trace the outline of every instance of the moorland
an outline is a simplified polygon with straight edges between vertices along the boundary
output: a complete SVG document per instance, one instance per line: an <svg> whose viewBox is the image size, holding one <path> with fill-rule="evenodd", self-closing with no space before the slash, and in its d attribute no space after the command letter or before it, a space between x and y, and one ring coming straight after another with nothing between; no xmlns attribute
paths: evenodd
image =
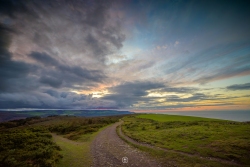
<svg viewBox="0 0 250 167"><path fill-rule="evenodd" d="M0 123L0 167L16 167L39 166L43 167L60 166L90 166L91 162L90 147L91 140L97 131L108 125L118 121L122 116L112 116L88 118L83 117L63 116L53 116L42 118L37 116L35 117L31 117L24 119Z"/></svg>
<svg viewBox="0 0 250 167"><path fill-rule="evenodd" d="M240 165L250 165L250 153L249 155L250 147L250 122L239 122L207 118L186 116L167 115L155 114L143 114L141 115L137 115L127 116L123 118L124 122L121 127L124 134L134 140L140 143L145 143L155 147L156 148L161 148L165 149L165 153L163 152L158 153L153 149L145 149L150 153L163 159L170 159L177 162L183 166L205 165L206 166L223 166L223 162L230 162ZM216 162L210 161L205 161L208 159L217 161Z"/></svg>
<svg viewBox="0 0 250 167"><path fill-rule="evenodd" d="M102 147L110 159L117 157L110 149L113 148L123 156L127 154L128 149L121 148L129 148L136 155L137 152L141 156L151 157L162 166L250 166L250 157L249 153L250 149L250 122L239 122L215 119L197 117L153 114L133 114L131 115L125 115L97 117L55 116L57 115L45 117L35 116L23 119L4 122L0 123L0 166L18 167L35 166L47 167L60 166L70 167L85 166L91 166L94 161L100 161L98 156L93 155L93 148L99 149L99 146L92 147L94 141L99 141L103 146L108 143L108 147ZM113 139L126 141L121 146L114 145L121 142L112 141ZM102 140L103 135L106 135L105 141ZM115 166L124 164L111 164ZM116 137L115 134L121 137ZM118 161L113 163L120 161L119 156Z"/></svg>

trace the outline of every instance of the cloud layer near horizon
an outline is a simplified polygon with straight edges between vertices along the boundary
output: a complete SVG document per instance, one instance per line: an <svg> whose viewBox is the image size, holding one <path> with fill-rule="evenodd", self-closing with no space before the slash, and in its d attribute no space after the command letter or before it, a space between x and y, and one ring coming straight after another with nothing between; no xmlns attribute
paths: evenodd
<svg viewBox="0 0 250 167"><path fill-rule="evenodd" d="M245 1L236 2L218 1L149 1L103 1L99 0L47 1L42 0L32 1L17 1L8 0L0 2L0 108L118 108L143 109L171 109L191 107L218 106L241 106L245 109L249 109L250 59L250 21L246 19L250 14Z"/></svg>

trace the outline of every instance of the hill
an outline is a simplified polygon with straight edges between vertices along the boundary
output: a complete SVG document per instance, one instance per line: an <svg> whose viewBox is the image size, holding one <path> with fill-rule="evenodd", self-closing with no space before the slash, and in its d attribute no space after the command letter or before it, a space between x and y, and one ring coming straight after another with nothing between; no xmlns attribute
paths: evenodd
<svg viewBox="0 0 250 167"><path fill-rule="evenodd" d="M108 110L38 110L16 111L12 111L0 110L0 122L3 122L12 120L25 119L25 118L38 116L41 117L45 117L53 115L62 115L60 116L66 115L70 116L87 117L93 117L106 116L119 115L134 114L133 112L127 111Z"/></svg>

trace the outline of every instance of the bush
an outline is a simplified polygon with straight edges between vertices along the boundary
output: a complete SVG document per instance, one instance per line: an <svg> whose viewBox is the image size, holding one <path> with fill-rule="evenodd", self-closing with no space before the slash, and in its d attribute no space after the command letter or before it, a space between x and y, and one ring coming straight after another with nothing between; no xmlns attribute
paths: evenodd
<svg viewBox="0 0 250 167"><path fill-rule="evenodd" d="M46 130L33 128L29 129L25 129L13 130L5 131L0 134L0 167L21 167L32 166L49 167L53 167L58 160L63 157L59 153L60 147L55 144L52 140L52 136Z"/></svg>
<svg viewBox="0 0 250 167"><path fill-rule="evenodd" d="M81 135L86 134L90 134L94 132L96 132L101 128L109 124L117 122L122 116L111 116L109 117L104 117L84 118L76 118L75 120L71 120L70 123L65 121L55 125L51 125L48 127L49 131L62 135L67 138L73 140L77 140Z"/></svg>

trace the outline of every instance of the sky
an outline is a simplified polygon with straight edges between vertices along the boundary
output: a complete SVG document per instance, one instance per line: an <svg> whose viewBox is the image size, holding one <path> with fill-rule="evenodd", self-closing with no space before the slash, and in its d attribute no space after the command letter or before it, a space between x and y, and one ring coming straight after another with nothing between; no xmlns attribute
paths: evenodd
<svg viewBox="0 0 250 167"><path fill-rule="evenodd" d="M125 109L136 111L150 110L189 111L218 110L250 110L250 18L249 1L245 0L156 0L70 0L0 0L0 109L32 108L45 109Z"/></svg>

